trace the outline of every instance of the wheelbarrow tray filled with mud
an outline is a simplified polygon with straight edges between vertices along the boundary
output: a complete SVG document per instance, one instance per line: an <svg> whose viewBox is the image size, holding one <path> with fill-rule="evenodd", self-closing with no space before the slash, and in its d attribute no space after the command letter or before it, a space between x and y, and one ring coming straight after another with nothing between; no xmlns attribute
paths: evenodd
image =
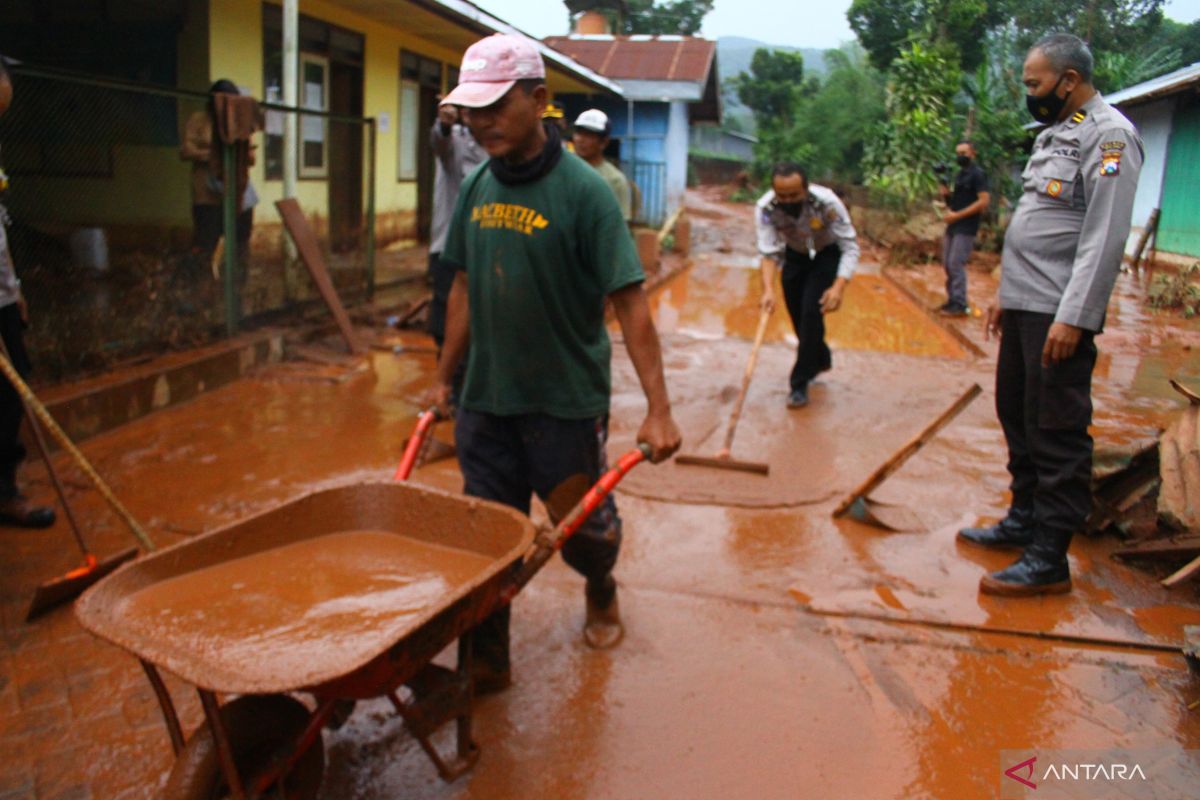
<svg viewBox="0 0 1200 800"><path fill-rule="evenodd" d="M464 674L464 635L502 601L502 593L511 587L512 568L532 545L536 532L528 518L504 506L404 483L350 485L309 494L267 512L163 550L127 566L89 590L75 606L82 625L97 636L127 649L140 659L158 695L177 756L185 747L172 701L158 673L161 667L198 688L209 725L197 732L210 740L209 750L228 751L221 739L239 737L214 719L234 726L239 712L231 707L254 696L275 696L275 706L292 704L292 711L274 709L296 718L281 745L294 751L274 776L277 780L320 740L320 731L349 700L388 696L422 743L445 720L470 718L469 675ZM460 638L459 671L430 665L433 657ZM271 782L244 777L245 791L229 791L232 796L257 797ZM317 707L311 714L297 701L282 694L310 693ZM460 732L460 761L472 761L468 729ZM426 747L444 778L460 772ZM216 693L251 696L218 707ZM261 703L240 716L274 713ZM256 765L238 764L238 772L254 774ZM408 703L396 693L405 684L410 688Z"/></svg>

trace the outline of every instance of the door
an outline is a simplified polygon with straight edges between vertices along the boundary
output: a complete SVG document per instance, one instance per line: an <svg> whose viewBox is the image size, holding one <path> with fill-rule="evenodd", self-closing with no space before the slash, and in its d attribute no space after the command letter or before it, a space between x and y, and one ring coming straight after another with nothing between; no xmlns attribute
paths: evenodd
<svg viewBox="0 0 1200 800"><path fill-rule="evenodd" d="M418 121L417 201L418 240L424 243L429 242L432 222L435 170L435 163L431 148L430 133L435 120L439 94L436 88L422 85L420 89Z"/></svg>
<svg viewBox="0 0 1200 800"><path fill-rule="evenodd" d="M1200 194L1195 190L1200 184L1200 102L1193 102L1188 106L1179 108L1176 113L1170 138L1161 202L1161 209L1156 248L1161 251L1200 257Z"/></svg>
<svg viewBox="0 0 1200 800"><path fill-rule="evenodd" d="M363 244L364 222L363 196L364 186L364 158L366 127L362 123L330 120L329 124L328 193L330 245L335 252L353 251ZM343 116L361 117L363 112L363 71L361 66L335 62L330 63L330 113Z"/></svg>

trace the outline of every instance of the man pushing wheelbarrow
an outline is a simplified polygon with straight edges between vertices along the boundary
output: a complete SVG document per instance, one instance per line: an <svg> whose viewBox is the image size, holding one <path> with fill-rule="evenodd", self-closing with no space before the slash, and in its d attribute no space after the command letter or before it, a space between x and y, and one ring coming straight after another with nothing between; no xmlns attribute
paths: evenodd
<svg viewBox="0 0 1200 800"><path fill-rule="evenodd" d="M463 56L460 85L442 101L462 108L464 121L491 158L464 181L441 259L457 271L448 301L445 342L431 399L445 414L456 368L470 347L456 420L456 443L466 494L499 502L527 514L536 493L556 521L569 511L604 471L611 383L611 345L604 323L606 299L611 301L649 406L637 439L649 447L651 462L662 462L678 449L682 439L671 414L658 339L643 289L644 273L615 197L595 170L563 147L558 129L541 123L547 100L544 65L536 43L522 37L496 34L473 45ZM564 560L585 578L586 617L582 636L591 648L613 648L623 637L613 570L621 541L621 523L611 496L563 548ZM511 684L508 606L504 606L478 626L473 637L473 676L477 693L497 691Z"/></svg>

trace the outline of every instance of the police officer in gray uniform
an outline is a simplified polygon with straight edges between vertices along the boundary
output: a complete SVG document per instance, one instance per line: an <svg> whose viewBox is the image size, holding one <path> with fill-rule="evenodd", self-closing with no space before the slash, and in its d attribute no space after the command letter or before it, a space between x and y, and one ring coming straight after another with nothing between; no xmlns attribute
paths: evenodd
<svg viewBox="0 0 1200 800"><path fill-rule="evenodd" d="M831 368L831 352L825 341L824 314L834 312L840 307L845 287L857 268L860 253L855 230L845 207L833 190L809 182L802 168L795 163L783 162L773 168L772 188L756 204L756 231L763 285L762 308L768 312L774 309L774 278L776 269L782 268L781 283L787 308L798 339L797 357L790 376L789 408L798 408L808 404L808 384L818 374Z"/></svg>
<svg viewBox="0 0 1200 800"><path fill-rule="evenodd" d="M1092 439L1087 430L1092 417L1091 377L1097 354L1093 338L1102 330L1107 304L1123 259L1144 148L1134 126L1098 94L1092 84L1093 57L1085 43L1069 34L1052 34L1033 45L1024 64L1023 80L1029 91L1026 103L1035 119L1049 126L1039 134L1023 175L1023 193L1005 236L999 302L987 311L986 332L1001 336L996 379L996 408L1008 445L1012 500L1007 516L995 526L960 530L959 540L983 546L1024 548L1018 562L981 580L982 593L1019 597L1071 591L1067 552L1073 533L1083 527L1091 508Z"/></svg>

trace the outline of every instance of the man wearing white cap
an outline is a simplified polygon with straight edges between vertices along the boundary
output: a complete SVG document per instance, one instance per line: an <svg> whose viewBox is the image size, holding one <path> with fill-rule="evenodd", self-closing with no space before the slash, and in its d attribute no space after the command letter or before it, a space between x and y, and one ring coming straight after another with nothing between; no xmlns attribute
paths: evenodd
<svg viewBox="0 0 1200 800"><path fill-rule="evenodd" d="M464 55L459 84L444 101L463 107L464 120L491 159L464 181L441 259L458 270L449 296L445 343L431 396L442 409L448 404L454 370L470 346L456 423L456 443L466 494L501 502L528 514L533 494L539 495L553 519L564 515L604 470L611 383L611 346L604 322L606 298L611 302L649 406L637 438L649 445L654 463L668 458L680 445L680 435L671 413L659 343L642 286L644 275L616 200L596 171L563 148L557 127L541 122L547 99L544 66L536 44L522 37L497 34L474 44ZM595 649L615 646L623 636L612 573L620 542L620 521L611 498L563 548L563 559L586 579L584 640ZM511 683L507 607L478 625L473 638L475 691L497 691Z"/></svg>
<svg viewBox="0 0 1200 800"><path fill-rule="evenodd" d="M607 114L597 109L589 109L580 114L574 125L574 141L576 154L589 163L604 178L616 197L624 219L628 223L632 216L632 198L629 182L621 171L604 157L605 150L610 140L611 124Z"/></svg>

